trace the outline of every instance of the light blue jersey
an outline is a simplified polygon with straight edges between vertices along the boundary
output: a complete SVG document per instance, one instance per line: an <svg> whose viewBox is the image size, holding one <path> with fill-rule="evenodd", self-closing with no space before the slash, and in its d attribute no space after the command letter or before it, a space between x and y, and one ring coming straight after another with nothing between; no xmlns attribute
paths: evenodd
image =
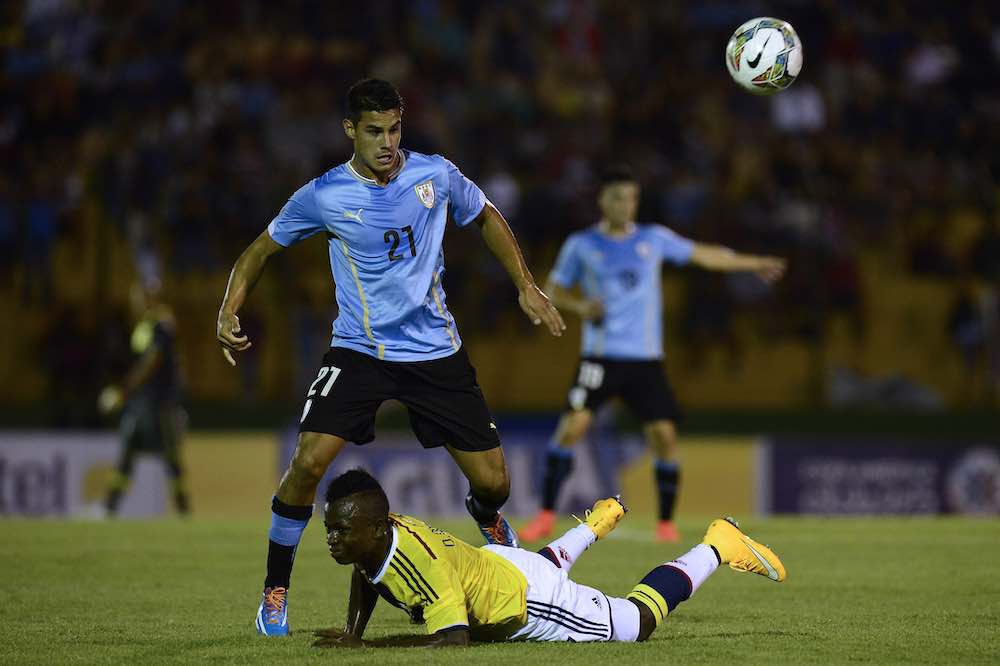
<svg viewBox="0 0 1000 666"><path fill-rule="evenodd" d="M463 227L477 217L487 202L484 193L444 157L401 150L404 165L385 188L358 173L347 161L298 189L267 228L272 240L286 247L321 232L327 232L331 267L340 314L333 324L332 346L344 347L390 361L421 361L446 357L460 349L461 341L441 284L444 268L442 243L449 207L456 223Z"/></svg>
<svg viewBox="0 0 1000 666"><path fill-rule="evenodd" d="M579 283L584 295L603 304L606 316L600 321L586 320L583 325L582 356L626 360L654 360L663 358L662 329L661 267L664 260L681 266L690 260L694 243L659 225L635 225L625 237L613 238L595 226L573 234L565 241L550 277L553 282L568 289Z"/></svg>

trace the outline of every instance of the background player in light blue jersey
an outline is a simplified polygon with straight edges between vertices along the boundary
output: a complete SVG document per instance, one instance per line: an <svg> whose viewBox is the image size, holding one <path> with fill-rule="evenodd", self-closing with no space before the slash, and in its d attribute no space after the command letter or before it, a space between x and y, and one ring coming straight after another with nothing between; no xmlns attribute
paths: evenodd
<svg viewBox="0 0 1000 666"><path fill-rule="evenodd" d="M568 408L561 418L547 456L540 513L518 533L522 540L533 541L549 536L555 523L554 509L559 490L572 469L572 447L588 432L595 410L608 399L619 396L644 424L644 435L655 457L655 476L659 497L659 520L656 535L658 541L680 540L672 518L679 480L679 468L676 458L676 425L680 412L663 367L661 270L664 261L678 265L692 264L713 271L753 271L769 283L781 277L786 262L779 258L739 254L724 247L693 242L660 225L634 223L640 196L639 184L626 166L615 166L605 172L597 201L603 217L597 225L571 235L564 243L546 287L558 307L575 313L583 319L582 353L568 397ZM572 289L578 285L581 295L575 296Z"/></svg>
<svg viewBox="0 0 1000 666"><path fill-rule="evenodd" d="M348 441L363 445L374 439L374 416L382 401L395 398L407 406L413 431L424 448L445 446L471 483L466 505L489 543L515 545L516 537L499 510L509 495L509 479L498 434L446 301L441 282L444 271L442 241L449 214L460 228L476 222L488 247L503 264L518 290L520 306L536 325L544 323L554 336L566 328L559 314L535 283L506 221L478 187L444 157L400 150L403 101L394 87L385 81L369 79L356 83L348 93L344 130L355 148L351 159L314 179L295 192L269 226L236 260L218 317L217 334L227 360L235 366L234 352L246 351L252 344L241 331L237 315L272 254L321 232L327 239L339 310L330 347L307 393L296 450L273 499L266 579L256 621L259 634L287 635L287 593L295 551L312 511L317 486L328 466Z"/></svg>

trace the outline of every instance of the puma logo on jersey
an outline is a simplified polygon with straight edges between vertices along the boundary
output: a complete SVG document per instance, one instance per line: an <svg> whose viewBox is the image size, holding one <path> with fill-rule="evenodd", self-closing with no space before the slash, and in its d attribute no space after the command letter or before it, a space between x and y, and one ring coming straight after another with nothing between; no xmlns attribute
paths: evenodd
<svg viewBox="0 0 1000 666"><path fill-rule="evenodd" d="M348 210L343 212L343 216L348 219L352 219L357 221L361 224L364 224L362 217L363 208L359 208L356 213Z"/></svg>

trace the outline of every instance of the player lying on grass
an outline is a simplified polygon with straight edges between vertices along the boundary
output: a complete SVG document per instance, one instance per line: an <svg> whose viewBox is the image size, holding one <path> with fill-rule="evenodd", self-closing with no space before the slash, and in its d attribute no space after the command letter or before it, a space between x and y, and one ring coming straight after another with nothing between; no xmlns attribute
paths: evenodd
<svg viewBox="0 0 1000 666"><path fill-rule="evenodd" d="M439 646L468 644L472 641L532 640L537 641L644 641L679 603L688 599L721 563L736 570L757 573L779 582L785 580L785 569L773 551L742 533L734 521L713 520L702 543L676 559L652 569L623 600L568 579L568 572L573 563L593 542L609 534L627 511L617 497L597 501L584 522L537 552L492 544L478 548L409 516L390 513L387 497L376 479L363 470L355 468L332 480L326 491L325 524L330 555L340 564L354 564L346 628L317 631L317 647ZM373 641L361 639L379 596L408 613L413 621L425 624L428 636L402 636Z"/></svg>

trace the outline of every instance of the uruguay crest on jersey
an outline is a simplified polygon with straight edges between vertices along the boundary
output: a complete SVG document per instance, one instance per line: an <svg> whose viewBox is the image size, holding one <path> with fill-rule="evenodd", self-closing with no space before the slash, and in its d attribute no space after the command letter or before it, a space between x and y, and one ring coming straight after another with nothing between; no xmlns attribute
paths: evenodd
<svg viewBox="0 0 1000 666"><path fill-rule="evenodd" d="M435 200L435 193L432 180L429 180L414 186L415 191L423 206L429 209L433 208Z"/></svg>

